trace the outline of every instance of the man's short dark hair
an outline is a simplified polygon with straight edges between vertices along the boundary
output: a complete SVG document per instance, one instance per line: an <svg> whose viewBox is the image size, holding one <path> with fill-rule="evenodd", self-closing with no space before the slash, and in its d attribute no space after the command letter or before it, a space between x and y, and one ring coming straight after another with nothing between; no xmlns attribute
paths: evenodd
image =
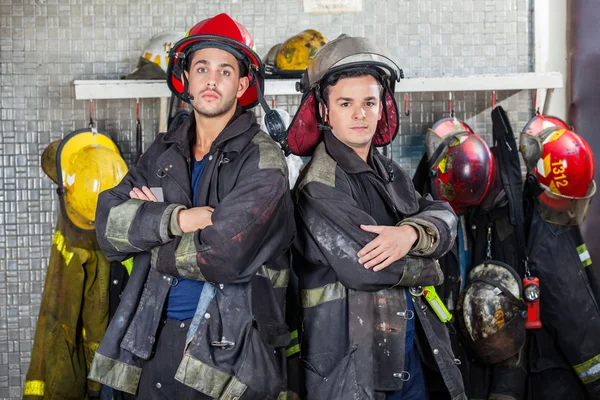
<svg viewBox="0 0 600 400"><path fill-rule="evenodd" d="M328 107L329 105L329 100L330 88L338 83L342 79L349 78L353 78L365 76L374 76L366 72L357 70L352 70L348 71L344 71L334 74L328 79L329 83L322 89L322 96L323 100ZM383 87L378 79L377 82L380 89L380 94L384 93L383 92Z"/></svg>
<svg viewBox="0 0 600 400"><path fill-rule="evenodd" d="M249 72L247 62L241 60L236 57L237 63L238 63L239 77L240 79L247 76ZM186 70L189 74L190 73L191 69L191 62L187 63L186 64ZM191 61L193 58L193 56L195 52L194 52L187 56L187 58Z"/></svg>

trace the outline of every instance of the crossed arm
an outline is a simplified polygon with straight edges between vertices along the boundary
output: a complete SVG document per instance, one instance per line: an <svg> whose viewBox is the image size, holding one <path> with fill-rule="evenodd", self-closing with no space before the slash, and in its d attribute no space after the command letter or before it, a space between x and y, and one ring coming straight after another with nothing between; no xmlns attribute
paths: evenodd
<svg viewBox="0 0 600 400"><path fill-rule="evenodd" d="M139 168L134 167L118 186L100 195L96 220L98 240L103 251L111 259L123 260L141 252L152 251L153 267L161 272L184 278L202 280L218 283L235 283L249 281L260 266L287 250L293 238L294 230L293 212L286 177L283 171L277 168L259 168L250 162L240 173L235 187L214 209L210 207L196 207L188 209L182 205L157 202L156 198L146 186L146 180Z"/></svg>
<svg viewBox="0 0 600 400"><path fill-rule="evenodd" d="M322 265L331 267L342 284L349 288L365 291L374 291L397 285L405 286L438 285L443 278L435 258L447 251L452 243L452 229L456 229L456 216L442 204L432 203L422 197L421 210L416 214L400 222L398 226L378 226L372 217L360 209L352 197L333 187L328 187L320 182L308 183L298 194L296 205L296 218L298 230L295 246L298 251L306 260L315 265ZM449 224L444 223L439 219L448 218ZM440 239L441 235L449 236L444 240Z"/></svg>

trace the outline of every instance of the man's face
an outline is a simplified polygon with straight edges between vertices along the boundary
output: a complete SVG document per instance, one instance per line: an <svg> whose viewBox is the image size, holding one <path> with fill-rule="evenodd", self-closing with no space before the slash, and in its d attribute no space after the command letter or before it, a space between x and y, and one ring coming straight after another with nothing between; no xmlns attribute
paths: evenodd
<svg viewBox="0 0 600 400"><path fill-rule="evenodd" d="M196 112L207 118L215 118L227 113L234 107L237 99L241 97L248 87L249 83L248 77L239 78L239 65L236 58L231 54L223 50L214 48L207 48L196 51L193 55L189 72L185 71L189 84L189 93L195 98L190 102Z"/></svg>
<svg viewBox="0 0 600 400"><path fill-rule="evenodd" d="M334 86L329 87L327 119L334 135L343 143L354 149L369 147L376 130L378 122L382 115L381 88L375 78L371 74L358 77L341 78Z"/></svg>

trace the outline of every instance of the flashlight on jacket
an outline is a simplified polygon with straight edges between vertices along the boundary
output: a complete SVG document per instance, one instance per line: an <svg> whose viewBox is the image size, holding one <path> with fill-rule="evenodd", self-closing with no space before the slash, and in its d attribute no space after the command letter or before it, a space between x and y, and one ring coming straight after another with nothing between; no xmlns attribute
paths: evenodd
<svg viewBox="0 0 600 400"><path fill-rule="evenodd" d="M542 324L540 318L540 294L539 279L536 277L526 277L523 278L524 296L528 309L526 325L526 329L538 329L542 327Z"/></svg>
<svg viewBox="0 0 600 400"><path fill-rule="evenodd" d="M449 322L452 318L451 314L446 307L437 293L434 286L423 286L423 295L426 300L435 313L437 315L441 322L445 323Z"/></svg>

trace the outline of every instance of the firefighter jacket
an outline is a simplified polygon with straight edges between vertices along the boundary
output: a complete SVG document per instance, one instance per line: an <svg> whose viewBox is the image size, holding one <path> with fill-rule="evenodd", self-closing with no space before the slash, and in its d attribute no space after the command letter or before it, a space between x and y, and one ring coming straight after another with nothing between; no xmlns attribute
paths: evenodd
<svg viewBox="0 0 600 400"><path fill-rule="evenodd" d="M442 256L451 246L456 234L456 217L447 204L419 196L405 172L396 164L372 149L368 165L353 150L341 142L330 132L326 131L311 160L299 179L294 194L296 208L297 238L294 243L294 271L298 274L301 305L301 351L307 399L376 399L376 391L397 390L402 387L406 325L406 305L405 288L423 285L438 285L443 279L436 258ZM419 238L409 255L378 272L366 269L358 262L357 252L378 235L361 230L360 224L377 225L371 214L383 210L372 210L369 201L375 194L386 200L386 212L398 224L409 224L419 230ZM462 379L455 363L446 328L421 296L413 297L417 326L417 347L424 363L430 362L440 373L452 399L464 399Z"/></svg>
<svg viewBox="0 0 600 400"><path fill-rule="evenodd" d="M491 258L515 267L520 263L517 251L515 228L510 222L508 200L504 190L500 174L497 174L489 195L485 198L481 207L471 209L460 218L458 237L450 251L439 259L444 276L444 281L437 291L450 312L454 314L459 296L465 284L465 279L471 269L484 261L487 256L489 240ZM456 356L460 361L460 367L468 399L511 400L520 400L524 398L526 382L526 362L521 354L496 365L484 365L475 361L462 344L462 337L454 320L449 323L452 346ZM428 169L428 163L425 156L421 161L413 179L420 193L427 193L430 189ZM492 151L496 156L496 151L492 147Z"/></svg>
<svg viewBox="0 0 600 400"><path fill-rule="evenodd" d="M563 226L543 221L538 213L534 212L530 223L528 236L529 262L532 275L540 279L540 307L542 328L529 331L530 337L529 349L530 367L530 399L550 398L589 399L600 399L600 325L600 309L597 302L597 295L591 288L598 285L592 270L591 259L583 241L578 227Z"/></svg>
<svg viewBox="0 0 600 400"><path fill-rule="evenodd" d="M171 219L179 209L193 206L190 179L191 145L195 135L194 113L178 128L158 137L118 186L100 195L96 221L99 244L109 258L120 260L135 255L134 266L117 311L95 356L90 377L111 387L130 393L136 393L144 360L151 357L166 297L178 277L210 282L204 286L196 313L191 323L183 359L174 378L211 398L273 400L286 392L285 349L290 337L284 318L286 289L289 277L289 251L295 230L285 159L280 148L258 127L254 115L238 107L236 114L214 142L208 154L208 163L200 181L197 204L213 207L212 226L192 233L181 233ZM164 202L148 202L129 198L130 189L144 185L163 193Z"/></svg>
<svg viewBox="0 0 600 400"><path fill-rule="evenodd" d="M36 328L30 364L24 387L24 399L29 400L35 399L78 400L94 395L98 396L101 386L97 383L86 379L95 352L108 324L109 310L109 287L110 263L99 249L94 230L84 232L74 226L59 212L57 225L52 242L52 246L40 311Z"/></svg>

